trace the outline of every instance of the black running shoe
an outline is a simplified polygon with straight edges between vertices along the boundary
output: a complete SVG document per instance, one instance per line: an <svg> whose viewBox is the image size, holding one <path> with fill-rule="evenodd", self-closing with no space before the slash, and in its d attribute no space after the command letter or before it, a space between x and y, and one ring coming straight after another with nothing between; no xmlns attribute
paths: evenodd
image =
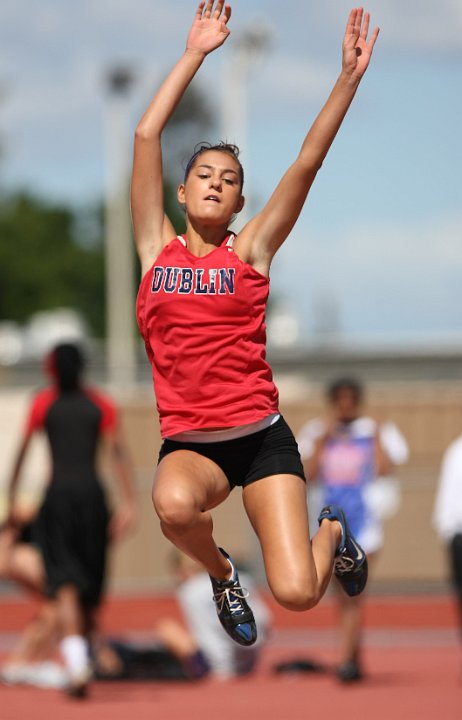
<svg viewBox="0 0 462 720"><path fill-rule="evenodd" d="M231 580L222 581L210 576L213 590L213 597L220 622L227 633L234 641L244 646L252 645L257 640L257 629L253 614L245 599L248 595L248 591L240 585L238 574L229 556L223 549L219 548L220 552L229 560L232 570Z"/></svg>
<svg viewBox="0 0 462 720"><path fill-rule="evenodd" d="M337 669L337 676L339 680L343 683L348 683L361 681L363 678L363 674L359 665L356 660L349 660L341 664Z"/></svg>
<svg viewBox="0 0 462 720"><path fill-rule="evenodd" d="M64 689L65 694L70 697L76 699L84 699L88 696L89 684L92 678L92 673L90 667L88 667L79 674L74 676L71 676L68 683Z"/></svg>
<svg viewBox="0 0 462 720"><path fill-rule="evenodd" d="M368 575L368 565L366 555L351 533L343 511L337 505L331 505L325 507L321 512L318 519L320 525L323 519L336 520L341 524L342 536L340 544L336 552L334 563L334 573L347 595L352 596L359 595L363 590L366 584Z"/></svg>

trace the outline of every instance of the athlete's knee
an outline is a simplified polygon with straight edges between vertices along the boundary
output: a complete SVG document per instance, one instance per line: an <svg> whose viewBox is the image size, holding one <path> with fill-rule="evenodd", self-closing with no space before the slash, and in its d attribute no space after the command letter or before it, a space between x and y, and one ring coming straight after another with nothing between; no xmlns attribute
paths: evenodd
<svg viewBox="0 0 462 720"><path fill-rule="evenodd" d="M9 558L5 557L4 557L0 554L0 579L5 579L6 581L9 577L10 573L10 567Z"/></svg>
<svg viewBox="0 0 462 720"><path fill-rule="evenodd" d="M271 590L277 602L286 609L299 612L308 610L316 606L320 599L320 595L317 586L306 581L306 578L293 578L289 579L287 578L283 581L274 583L270 583Z"/></svg>
<svg viewBox="0 0 462 720"><path fill-rule="evenodd" d="M197 519L198 511L194 497L188 492L180 488L170 488L159 492L153 491L153 502L155 510L161 522L162 527L179 531L192 526Z"/></svg>
<svg viewBox="0 0 462 720"><path fill-rule="evenodd" d="M0 533L0 577L4 579L8 579L12 571L12 561L13 543L10 537L10 533L7 528Z"/></svg>

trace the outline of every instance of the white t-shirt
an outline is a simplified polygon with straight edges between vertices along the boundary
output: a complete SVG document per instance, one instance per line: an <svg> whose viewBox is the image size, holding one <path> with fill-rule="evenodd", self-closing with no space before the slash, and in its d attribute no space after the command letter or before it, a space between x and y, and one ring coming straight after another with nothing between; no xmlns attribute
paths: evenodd
<svg viewBox="0 0 462 720"><path fill-rule="evenodd" d="M317 514L323 505L332 503L341 505L348 517L351 529L366 552L371 553L379 550L383 543L383 532L382 521L396 512L400 503L400 486L396 479L388 476L377 478L374 473L374 439L377 429L377 423L373 418L363 416L345 425L338 424L342 431L327 443L320 467L320 483L308 482L308 504L310 515L310 527L315 528L317 524ZM406 441L396 425L390 422L385 422L380 425L380 438L383 449L394 466L407 461L409 452ZM326 433L327 423L318 417L306 423L301 429L297 437L300 453L303 460L308 460L314 452L316 441ZM308 478L314 481L318 478Z"/></svg>
<svg viewBox="0 0 462 720"><path fill-rule="evenodd" d="M268 633L270 618L270 613L254 586L250 577L245 573L239 572L239 577L242 587L246 588L249 592L248 602L253 612L257 626L258 639L256 643L249 647L240 646L230 638L222 627L218 619L209 576L204 572L200 572L181 584L177 591L177 598L189 629L207 660L214 675L224 678L246 673L253 669Z"/></svg>
<svg viewBox="0 0 462 720"><path fill-rule="evenodd" d="M409 454L408 445L403 435L394 423L387 421L380 424L380 440L384 450L393 465L401 465L408 461ZM315 442L327 431L327 425L325 421L319 418L316 418L303 425L297 437L297 441L302 459L306 460L310 458L314 451ZM368 436L373 437L376 430L376 421L369 417L359 417L350 424L351 432L356 436Z"/></svg>
<svg viewBox="0 0 462 720"><path fill-rule="evenodd" d="M433 524L438 534L444 541L449 542L455 534L462 533L462 435L447 447L443 457L433 516Z"/></svg>

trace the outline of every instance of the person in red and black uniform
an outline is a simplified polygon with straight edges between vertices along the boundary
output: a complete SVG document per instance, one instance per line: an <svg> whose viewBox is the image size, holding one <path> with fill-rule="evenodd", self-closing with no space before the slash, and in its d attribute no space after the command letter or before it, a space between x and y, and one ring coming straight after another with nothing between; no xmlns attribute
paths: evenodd
<svg viewBox="0 0 462 720"><path fill-rule="evenodd" d="M135 519L134 488L131 467L120 434L117 409L112 401L100 391L83 386L81 378L84 363L81 351L74 344L59 344L47 357L46 368L52 379L52 385L37 393L32 403L10 482L10 508L8 523L15 525L14 498L23 461L33 433L43 430L47 435L52 460L50 480L34 526L34 538L42 554L45 571L45 595L55 600L61 639L60 646L70 681L68 690L73 694L84 694L90 675L88 644L86 635L94 610L100 603L105 575L107 545L110 537L118 536L132 525ZM120 510L110 517L104 490L97 471L97 451L101 440L108 442L115 470L121 485L123 500Z"/></svg>

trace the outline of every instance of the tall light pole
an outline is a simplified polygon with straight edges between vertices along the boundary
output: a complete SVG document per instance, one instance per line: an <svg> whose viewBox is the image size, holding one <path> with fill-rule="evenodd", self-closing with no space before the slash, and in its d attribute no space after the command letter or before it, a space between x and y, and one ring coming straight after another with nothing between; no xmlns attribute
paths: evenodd
<svg viewBox="0 0 462 720"><path fill-rule="evenodd" d="M106 172L105 193L105 264L106 286L106 321L107 335L106 358L109 382L118 387L127 388L135 384L136 364L134 288L134 257L131 238L129 204L129 171L131 160L131 136L128 97L134 78L132 71L124 67L115 67L108 72L106 79L107 97L105 115Z"/></svg>
<svg viewBox="0 0 462 720"><path fill-rule="evenodd" d="M248 88L250 75L269 47L272 34L270 29L264 21L260 21L257 30L245 32L232 38L231 50L232 56L225 67L222 97L221 102L221 123L223 140L233 143L234 142L239 146L245 168L245 181L249 176L249 163L245 164L249 154L248 113ZM250 198L239 215L239 223L241 228L251 216L251 204Z"/></svg>

